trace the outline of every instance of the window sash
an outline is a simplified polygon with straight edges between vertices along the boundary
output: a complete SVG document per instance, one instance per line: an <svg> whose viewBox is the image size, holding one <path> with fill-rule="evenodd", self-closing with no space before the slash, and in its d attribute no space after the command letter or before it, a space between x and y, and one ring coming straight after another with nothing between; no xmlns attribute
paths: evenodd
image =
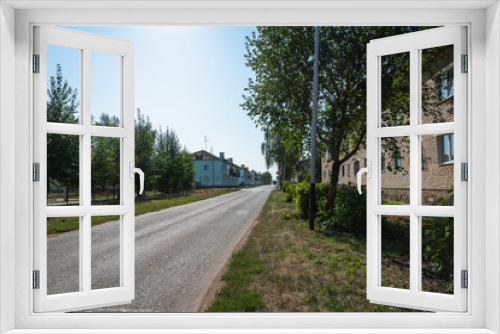
<svg viewBox="0 0 500 334"><path fill-rule="evenodd" d="M133 70L133 45L127 41L60 28L45 27L41 26L34 29L34 53L40 54L40 72L34 75L34 100L35 110L34 134L35 142L33 160L40 163L40 182L34 183L34 270L40 270L40 289L33 290L35 312L70 311L129 302L134 298L134 266L135 256L134 251L135 231L134 183L129 174L129 168L133 168L134 158ZM81 50L80 73L80 124L63 124L47 122L47 48L49 44ZM67 217L80 217L79 270L80 292L48 295L47 282L47 217ZM46 187L47 181L47 134L79 135L80 139L80 173L80 206L56 207L48 207ZM121 60L121 103L120 128L100 127L91 125L90 95L91 89L90 77L91 52L99 52L117 55ZM97 215L120 215L120 286L107 289L93 290L91 286L91 217ZM91 141L93 136L120 138L120 182L121 188L120 205L92 206L91 201Z"/></svg>
<svg viewBox="0 0 500 334"><path fill-rule="evenodd" d="M467 268L467 242L466 237L467 227L466 194L467 190L466 183L460 181L460 162L466 162L466 97L465 75L460 73L460 68L455 66L455 88L454 123L421 124L420 103L421 96L420 63L420 50L445 45L453 44L455 63L459 63L460 56L465 52L465 28L459 27L435 29L372 41L368 46L367 58L368 62L367 86L368 90L367 129L367 153L368 161L373 161L372 177L367 180L367 295L371 302L429 310L442 310L463 312L467 310L467 289L460 289L460 271ZM448 295L419 291L421 275L421 245L420 220L421 216L435 216L454 217L454 295ZM420 136L428 134L435 135L457 133L461 136L455 144L454 192L455 208L446 208L420 205L421 197L421 184L420 173L421 157ZM410 51L410 125L395 127L380 127L380 56ZM381 215L405 215L410 217L410 290L381 287ZM381 205L381 165L383 156L380 142L382 138L408 136L410 140L410 205L404 206Z"/></svg>

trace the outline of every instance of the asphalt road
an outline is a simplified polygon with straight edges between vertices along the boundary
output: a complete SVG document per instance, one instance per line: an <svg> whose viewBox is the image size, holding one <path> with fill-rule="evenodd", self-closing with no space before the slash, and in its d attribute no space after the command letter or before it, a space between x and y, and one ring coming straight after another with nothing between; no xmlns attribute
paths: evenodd
<svg viewBox="0 0 500 334"><path fill-rule="evenodd" d="M273 187L267 186L247 189L213 198L136 217L136 298L129 304L91 310L97 312L196 312L204 296L216 275L231 255L233 250L259 214ZM78 291L78 231L73 231L48 239L48 286L49 294ZM92 289L119 286L119 221L112 221L92 228Z"/></svg>

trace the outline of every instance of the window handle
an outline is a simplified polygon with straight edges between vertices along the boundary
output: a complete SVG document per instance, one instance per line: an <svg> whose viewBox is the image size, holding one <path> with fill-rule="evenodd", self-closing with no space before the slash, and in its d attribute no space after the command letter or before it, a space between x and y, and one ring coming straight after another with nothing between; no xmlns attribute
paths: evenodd
<svg viewBox="0 0 500 334"><path fill-rule="evenodd" d="M367 178L371 178L371 162L367 162L367 167L363 168L360 169L357 173L357 187L359 194L362 194L361 186L361 182L362 174L365 173L367 174Z"/></svg>
<svg viewBox="0 0 500 334"><path fill-rule="evenodd" d="M144 173L140 168L136 168L135 169L133 161L129 163L130 177L132 179L134 179L135 173L139 174L140 180L140 189L139 194L143 195L144 185Z"/></svg>

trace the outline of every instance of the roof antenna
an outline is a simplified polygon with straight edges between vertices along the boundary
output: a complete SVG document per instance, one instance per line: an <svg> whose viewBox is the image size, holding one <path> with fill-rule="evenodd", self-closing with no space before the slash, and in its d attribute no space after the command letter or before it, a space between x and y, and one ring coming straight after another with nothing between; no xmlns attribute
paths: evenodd
<svg viewBox="0 0 500 334"><path fill-rule="evenodd" d="M205 147L205 151L207 151L208 136L206 134L204 137Z"/></svg>

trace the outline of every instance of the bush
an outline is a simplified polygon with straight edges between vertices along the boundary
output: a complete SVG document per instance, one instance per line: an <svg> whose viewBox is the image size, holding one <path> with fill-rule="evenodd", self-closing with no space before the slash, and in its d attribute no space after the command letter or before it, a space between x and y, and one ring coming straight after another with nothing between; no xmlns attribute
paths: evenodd
<svg viewBox="0 0 500 334"><path fill-rule="evenodd" d="M422 230L423 235L422 246L422 256L424 261L430 264L430 268L431 273L440 277L448 280L447 286L452 292L453 286L453 267L454 245L454 220L450 217L434 217L422 219ZM440 204L444 206L448 206L453 205L453 190L450 197L442 200Z"/></svg>
<svg viewBox="0 0 500 334"><path fill-rule="evenodd" d="M346 185L339 185L338 188L335 203L335 207L332 213L326 212L320 212L317 216L321 230L330 232L336 231L360 233L365 234L366 232L366 195L365 186L362 195L359 194L356 187L350 184Z"/></svg>
<svg viewBox="0 0 500 334"><path fill-rule="evenodd" d="M296 211L302 219L309 219L309 202L310 184L305 182L297 183L296 190ZM316 185L315 193L316 205L316 212L321 211L325 209L328 192L330 185L329 183L320 183Z"/></svg>

